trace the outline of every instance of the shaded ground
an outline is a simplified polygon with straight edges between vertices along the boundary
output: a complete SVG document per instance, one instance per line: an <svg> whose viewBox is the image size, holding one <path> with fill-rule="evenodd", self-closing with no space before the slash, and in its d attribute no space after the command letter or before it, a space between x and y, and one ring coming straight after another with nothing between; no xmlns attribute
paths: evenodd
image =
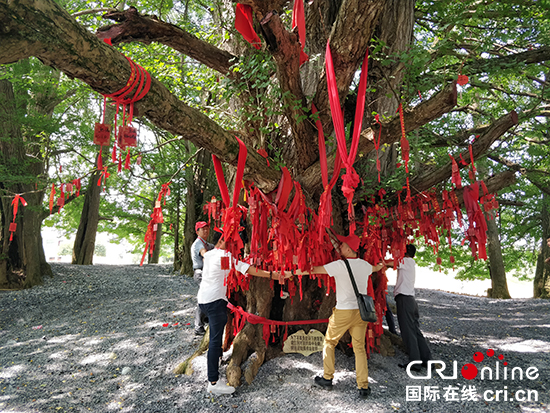
<svg viewBox="0 0 550 413"><path fill-rule="evenodd" d="M272 360L263 365L253 384L241 386L233 396L213 397L206 394L206 359L204 355L197 358L193 364L195 371L192 376L176 376L171 372L182 361L193 353L200 340L194 336L192 323L197 287L191 278L171 275L169 266L78 266L53 264L55 278L45 280L45 285L24 291L0 292L0 411L34 412L78 411L176 412L180 411L261 412L302 411L314 408L319 412L396 412L545 412L549 406L550 328L550 302L530 299L498 300L464 296L417 288L423 330L430 341L435 358L444 361L450 374L453 361L457 360L457 379L412 379L396 365L407 357L398 350L395 359L373 354L369 362L372 397L367 400L360 400L355 389L354 359L337 352L335 390L329 393L312 385L313 377L322 371L321 353L316 353L308 357L296 354ZM466 380L461 374L461 368L467 363L492 369L493 378ZM508 363L508 375L514 367L522 369L523 379L518 379L519 369L513 380L503 378L504 361ZM532 381L524 375L529 367L538 369L538 377ZM485 360L477 364L473 361L473 353L483 353ZM497 355L504 356L498 363L500 376L496 378ZM414 401L414 390L420 390L420 401ZM532 401L518 401L517 397L531 397ZM489 349L496 351L493 357L486 356Z"/></svg>

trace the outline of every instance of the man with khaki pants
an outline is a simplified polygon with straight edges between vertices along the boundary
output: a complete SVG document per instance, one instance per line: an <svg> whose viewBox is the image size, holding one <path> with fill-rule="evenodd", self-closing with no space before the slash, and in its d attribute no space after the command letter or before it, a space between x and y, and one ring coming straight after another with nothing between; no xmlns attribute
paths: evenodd
<svg viewBox="0 0 550 413"><path fill-rule="evenodd" d="M353 349L355 354L356 378L360 396L367 398L371 391L368 385L368 365L365 347L366 328L368 323L362 320L358 309L357 300L348 271L343 259L347 259L354 275L358 290L362 294L367 294L367 287L368 279L372 272L381 270L383 262L374 267L366 261L358 258L358 253L360 242L359 238L353 234L346 237L338 235L336 236L340 243L339 249L340 255L344 258L324 265L315 267L309 272L297 271L297 274L327 274L335 279L336 287L336 305L330 318L324 342L323 353L323 362L324 374L315 378L315 383L323 388L328 390L332 389L332 381L335 369L335 348L342 336L349 330L352 339Z"/></svg>

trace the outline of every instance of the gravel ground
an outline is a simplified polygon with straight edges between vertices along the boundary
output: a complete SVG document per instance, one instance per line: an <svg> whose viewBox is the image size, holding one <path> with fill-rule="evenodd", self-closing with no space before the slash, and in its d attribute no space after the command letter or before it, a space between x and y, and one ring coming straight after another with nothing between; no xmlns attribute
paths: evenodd
<svg viewBox="0 0 550 413"><path fill-rule="evenodd" d="M423 330L430 343L434 357L450 366L457 360L458 377L444 380L436 375L430 379L412 379L396 364L407 359L398 349L395 358L372 354L369 363L369 377L372 394L368 400L361 400L355 387L354 359L337 351L335 389L329 392L313 386L313 378L322 371L322 358L320 352L307 357L298 354L288 355L264 363L252 385L243 385L231 396L211 396L206 393L206 356L195 358L192 376L173 375L173 369L194 352L200 340L193 335L193 316L198 288L191 278L171 275L169 266L80 266L53 264L54 278L46 278L45 285L22 291L0 291L0 411L31 412L69 411L92 412L126 411L131 412L274 412L315 410L320 412L548 412L550 404L550 301L527 299L499 300L458 295L425 289L416 289ZM461 367L468 363L493 369L493 380L466 380L461 374ZM537 378L509 379L512 367L519 367L526 375L530 366L538 370ZM475 353L486 355L484 362L473 363ZM502 378L504 361L508 363L508 378ZM416 401L414 391L419 389L421 401ZM500 377L496 379L496 363L500 366ZM491 359L487 355L489 349L496 351ZM516 401L528 395L532 401ZM490 397L500 391L498 400ZM452 374L452 369L447 367L445 374ZM537 375L530 369L530 377Z"/></svg>

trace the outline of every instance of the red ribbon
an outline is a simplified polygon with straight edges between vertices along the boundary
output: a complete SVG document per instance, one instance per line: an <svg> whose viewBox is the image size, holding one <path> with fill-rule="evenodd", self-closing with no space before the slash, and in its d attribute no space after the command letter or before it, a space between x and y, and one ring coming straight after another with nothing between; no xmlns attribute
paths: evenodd
<svg viewBox="0 0 550 413"><path fill-rule="evenodd" d="M106 180L110 175L107 170L108 170L108 167L106 165L103 169L103 171L99 179L98 180L97 185L100 186L101 186L101 181L103 180L104 185L106 182Z"/></svg>
<svg viewBox="0 0 550 413"><path fill-rule="evenodd" d="M241 4L237 4L236 8L235 17L235 27L237 31L239 31L245 40L249 42L254 47L259 50L261 47L261 41L255 31L253 27L252 10L251 6Z"/></svg>
<svg viewBox="0 0 550 413"><path fill-rule="evenodd" d="M281 321L271 320L264 317L258 316L247 312L239 306L234 306L232 303L228 302L228 307L236 316L234 326L238 326L233 333L237 334L244 326L244 321L247 321L252 324L263 324L264 326L263 332L264 332L263 336L267 347L270 333L269 326L277 326L300 325L328 323L329 319L306 320L286 321ZM266 335L266 327L268 332Z"/></svg>
<svg viewBox="0 0 550 413"><path fill-rule="evenodd" d="M355 116L353 135L349 155L347 150L343 117L339 99L337 85L329 42L327 42L326 53L326 69L329 98L332 116L337 142L338 151L346 168L346 172L343 177L342 191L348 203L349 233L354 233L356 228L353 201L355 190L360 181L359 177L355 171L353 165L357 152L361 129L365 103L366 88L368 73L368 48L364 58L359 84Z"/></svg>
<svg viewBox="0 0 550 413"><path fill-rule="evenodd" d="M52 187L50 193L49 202L49 206L50 214L51 214L53 209L54 199L56 191L55 189L55 185L56 184L52 183Z"/></svg>
<svg viewBox="0 0 550 413"><path fill-rule="evenodd" d="M11 203L13 207L13 218L12 222L9 227L9 231L11 232L9 241L13 241L13 235L16 230L17 225L15 222L17 213L18 211L19 203L20 201L23 206L27 206L27 202L24 199L20 194L16 194L14 198Z"/></svg>
<svg viewBox="0 0 550 413"><path fill-rule="evenodd" d="M318 238L320 243L325 236L325 228L332 227L332 201L331 192L338 179L342 164L339 150L337 151L334 166L334 172L330 184L328 180L328 167L326 153L326 148L324 134L321 121L317 117L316 121L316 125L318 132L318 141L320 164L324 190L321 196L318 211L318 219L319 231ZM312 114L316 114L317 112L315 105L312 105Z"/></svg>
<svg viewBox="0 0 550 413"><path fill-rule="evenodd" d="M452 181L456 188L462 188L461 178L458 165L454 158L449 154L450 160L451 158L452 170Z"/></svg>
<svg viewBox="0 0 550 413"><path fill-rule="evenodd" d="M158 225L163 223L164 219L162 211L162 198L164 198L164 205L166 202L166 197L170 195L170 190L169 186L172 182L169 182L162 185L156 200L151 219L148 225L144 239L146 245L145 246L141 261L140 262L140 266L142 266L148 251L151 257L154 251L156 236L157 238Z"/></svg>
<svg viewBox="0 0 550 413"><path fill-rule="evenodd" d="M304 50L306 39L306 32L305 17L303 0L295 0L294 3L292 17L292 27L293 31L298 26L298 30L299 40L301 45L300 56L300 66L304 63L309 60L309 56L304 52Z"/></svg>

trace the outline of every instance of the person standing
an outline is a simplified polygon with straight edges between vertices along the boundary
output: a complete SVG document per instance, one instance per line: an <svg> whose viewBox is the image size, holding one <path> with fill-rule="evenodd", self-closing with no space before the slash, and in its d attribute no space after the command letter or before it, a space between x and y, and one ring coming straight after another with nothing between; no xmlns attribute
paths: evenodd
<svg viewBox="0 0 550 413"><path fill-rule="evenodd" d="M406 368L409 363L414 361L421 361L423 367L427 366L427 362L431 359L431 353L426 340L420 329L418 306L415 299L414 283L415 285L415 268L416 266L414 258L416 251L416 247L411 244L407 244L405 254L402 262L395 267L393 260L387 262L387 267L393 267L397 272L397 277L396 284L394 288L394 295L397 307L397 316L402 338L407 350L410 362L406 364L398 364L399 367ZM411 365L411 370L418 371L422 368L419 364Z"/></svg>
<svg viewBox="0 0 550 413"><path fill-rule="evenodd" d="M224 329L227 322L227 292L226 279L229 274L230 269L222 269L222 258L226 257L233 262L237 271L241 273L261 277L278 279L279 273L268 272L254 267L249 264L236 260L226 248L226 243L221 232L216 232L213 238L216 247L209 251L202 250L204 257L204 264L201 283L197 297L200 309L208 316L210 329L210 338L207 359L207 371L208 381L207 392L215 394L230 394L234 392L235 388L226 384L227 383L219 378L219 361L223 353L222 348L222 341Z"/></svg>
<svg viewBox="0 0 550 413"><path fill-rule="evenodd" d="M367 322L361 319L356 297L344 259L348 260L360 294L367 294L368 280L373 271L377 271L382 268L383 262L373 267L370 263L358 257L360 242L359 237L353 234L346 237L335 235L340 243L339 252L343 258L324 265L315 267L309 272L297 271L296 274L327 274L335 279L336 289L336 305L330 318L323 345L323 375L315 377L314 383L328 390L332 389L335 369L335 348L342 336L348 331L352 338L353 349L355 354L356 380L360 396L364 398L369 396L371 392L368 381L368 365L365 344Z"/></svg>
<svg viewBox="0 0 550 413"><path fill-rule="evenodd" d="M214 249L214 245L206 241L208 238L210 229L207 223L203 221L198 221L195 225L195 231L197 235L197 239L193 243L191 247L191 255L194 274L193 276L195 281L200 285L202 277L203 265L203 256L200 251L204 249L207 251ZM194 330L196 335L205 335L205 328L204 328L206 316L200 309L198 305L195 311Z"/></svg>

